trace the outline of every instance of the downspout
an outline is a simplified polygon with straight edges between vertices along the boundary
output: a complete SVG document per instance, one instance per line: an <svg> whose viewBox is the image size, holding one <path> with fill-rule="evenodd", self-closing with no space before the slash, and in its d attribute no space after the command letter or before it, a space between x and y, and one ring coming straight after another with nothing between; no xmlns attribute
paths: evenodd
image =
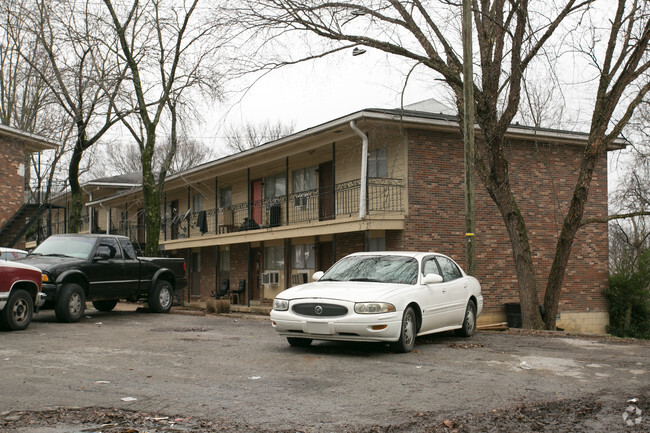
<svg viewBox="0 0 650 433"><path fill-rule="evenodd" d="M354 119L350 123L351 128L362 140L362 147L361 170L360 198L359 213L360 219L365 219L366 215L367 201L367 174L368 152L368 138L356 125Z"/></svg>

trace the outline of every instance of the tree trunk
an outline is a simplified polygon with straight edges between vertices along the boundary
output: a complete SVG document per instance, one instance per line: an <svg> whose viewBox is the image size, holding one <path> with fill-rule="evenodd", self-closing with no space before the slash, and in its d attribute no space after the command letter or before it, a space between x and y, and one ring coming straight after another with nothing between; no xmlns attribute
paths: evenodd
<svg viewBox="0 0 650 433"><path fill-rule="evenodd" d="M146 233L145 256L155 257L159 255L158 250L159 245L161 214L160 204L161 196L158 192L158 186L157 181L154 175L152 163L153 159L153 151L155 143L155 131L147 133L147 140L145 145L141 150L142 173L143 189L143 201L145 220Z"/></svg>
<svg viewBox="0 0 650 433"><path fill-rule="evenodd" d="M82 198L82 192L79 180L79 166L83 152L79 149L79 145L77 144L72 155L69 166L69 172L70 196L71 197L69 209L69 227L68 232L73 233L78 233L81 228ZM92 227L90 229L92 233Z"/></svg>
<svg viewBox="0 0 650 433"><path fill-rule="evenodd" d="M604 147L601 140L590 139L590 145L586 150L582 161L573 197L559 237L556 246L556 252L548 279L544 301L546 329L556 330L556 319L562 286L572 247L577 232L581 225L588 196L591 182L596 164L602 155Z"/></svg>
<svg viewBox="0 0 650 433"><path fill-rule="evenodd" d="M499 187L491 183L487 186L489 192L502 215L511 244L517 279L522 318L522 327L526 329L543 329L544 325L538 306L538 297L537 286L531 250L524 219L507 182Z"/></svg>

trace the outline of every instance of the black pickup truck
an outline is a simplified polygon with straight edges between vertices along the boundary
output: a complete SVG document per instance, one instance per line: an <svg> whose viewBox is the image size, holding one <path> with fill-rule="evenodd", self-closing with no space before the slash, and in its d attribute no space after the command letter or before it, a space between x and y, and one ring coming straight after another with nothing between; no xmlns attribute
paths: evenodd
<svg viewBox="0 0 650 433"><path fill-rule="evenodd" d="M46 295L44 308L54 308L58 322L76 322L83 317L86 301L92 301L94 307L101 311L111 311L121 298L131 302L143 301L147 302L150 310L159 313L168 313L172 305L175 291L180 291L186 287L185 264L183 259L137 257L133 246L127 237L102 234L70 234L50 236L26 257L19 259L19 261L39 268L42 273L42 291Z"/></svg>

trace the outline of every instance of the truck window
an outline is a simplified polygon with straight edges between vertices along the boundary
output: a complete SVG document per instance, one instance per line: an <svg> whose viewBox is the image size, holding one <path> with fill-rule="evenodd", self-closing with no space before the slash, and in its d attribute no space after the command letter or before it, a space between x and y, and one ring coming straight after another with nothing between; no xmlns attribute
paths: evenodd
<svg viewBox="0 0 650 433"><path fill-rule="evenodd" d="M131 260L136 258L136 254L134 248L132 244L129 240L124 238L120 238L119 241L123 251L124 257L126 259L127 259Z"/></svg>
<svg viewBox="0 0 650 433"><path fill-rule="evenodd" d="M98 250L102 249L103 250L108 249L110 255L110 259L116 259L122 258L121 250L116 239L112 238L101 238L99 244L97 248Z"/></svg>

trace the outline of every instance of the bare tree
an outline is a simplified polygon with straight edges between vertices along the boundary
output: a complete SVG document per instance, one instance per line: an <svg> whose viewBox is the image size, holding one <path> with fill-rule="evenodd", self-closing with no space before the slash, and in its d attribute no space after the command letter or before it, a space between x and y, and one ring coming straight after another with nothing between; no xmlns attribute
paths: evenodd
<svg viewBox="0 0 650 433"><path fill-rule="evenodd" d="M113 143L101 151L101 158L103 162L100 172L94 172L95 177L102 177L111 174L142 173L140 151L136 143L117 144ZM177 150L172 160L169 170L169 174L175 174L194 167L215 158L216 155L214 149L196 140L184 137L180 137ZM153 162L154 171L159 171L171 147L171 139L168 137L155 148ZM114 150L119 147L119 152Z"/></svg>
<svg viewBox="0 0 650 433"><path fill-rule="evenodd" d="M36 71L48 90L75 130L73 147L70 155L68 171L68 180L71 198L70 202L69 229L74 232L79 230L81 222L82 194L79 181L81 162L84 151L96 143L109 128L120 120L114 112L110 100L115 98L125 75L113 61L111 50L105 48L110 42L109 35L101 33L101 28L96 25L94 19L94 11L89 10L90 2L78 8L78 3L71 0L54 3L43 0L39 0L34 9L21 9L20 14L29 26L43 54L41 62L22 53L22 58Z"/></svg>
<svg viewBox="0 0 650 433"><path fill-rule="evenodd" d="M61 112L46 83L53 77L43 71L48 71L45 53L36 36L29 20L25 18L27 12L34 12L34 2L20 1L7 1L0 3L0 124L11 126L24 131L44 136L59 142L64 142L65 136L69 131L68 125L61 119ZM44 202L48 200L57 172L58 163L67 150L64 145L55 150L29 155L25 165L31 168L26 171L32 195L38 193L38 199Z"/></svg>
<svg viewBox="0 0 650 433"><path fill-rule="evenodd" d="M130 4L108 0L102 0L110 15L108 22L119 42L119 54L129 71L133 98L119 102L133 109L135 115L122 117L122 122L138 144L142 169L143 197L146 231L146 254L157 255L160 231L160 208L163 186L178 145L178 110L183 108L186 94L194 87L200 87L215 96L219 91L219 77L213 64L219 44L215 38L218 25L214 20L196 13L199 0L178 2L162 0L136 1ZM154 158L159 127L164 115L170 122L170 148L158 171L154 172Z"/></svg>
<svg viewBox="0 0 650 433"><path fill-rule="evenodd" d="M536 62L564 23L578 14L583 14L595 0L568 0L540 5L540 10L533 9L527 0L512 2L501 0L472 0L474 36L478 42L478 70L473 80L476 120L481 129L481 139L477 140L476 167L478 175L501 214L510 240L517 275L524 328L555 328L556 314L564 277L572 246L583 216L596 163L603 158L607 148L619 135L637 106L649 90L647 77L650 24L646 2L634 0L618 0L613 9L607 6L611 16L593 16L600 22L587 27L581 21L570 24L590 31L584 47L578 46L593 65L597 81L588 140L580 166L572 200L565 216L547 283L544 303L546 314L543 322L538 307L538 287L526 222L511 187L504 137L521 104L521 91L526 71ZM295 0L251 0L237 10L242 22L269 42L296 32L309 33L332 42L325 51L307 54L301 61L361 45L403 57L428 68L444 81L455 94L461 125L463 109L463 90L462 59L459 54L461 2L429 1L366 0L312 3ZM262 67L276 67L284 62L270 62Z"/></svg>
<svg viewBox="0 0 650 433"><path fill-rule="evenodd" d="M247 124L242 127L231 125L226 128L225 133L225 142L228 153L235 153L242 152L289 135L294 132L295 127L295 123L286 124L279 121L273 124L268 121L257 125L251 124Z"/></svg>

